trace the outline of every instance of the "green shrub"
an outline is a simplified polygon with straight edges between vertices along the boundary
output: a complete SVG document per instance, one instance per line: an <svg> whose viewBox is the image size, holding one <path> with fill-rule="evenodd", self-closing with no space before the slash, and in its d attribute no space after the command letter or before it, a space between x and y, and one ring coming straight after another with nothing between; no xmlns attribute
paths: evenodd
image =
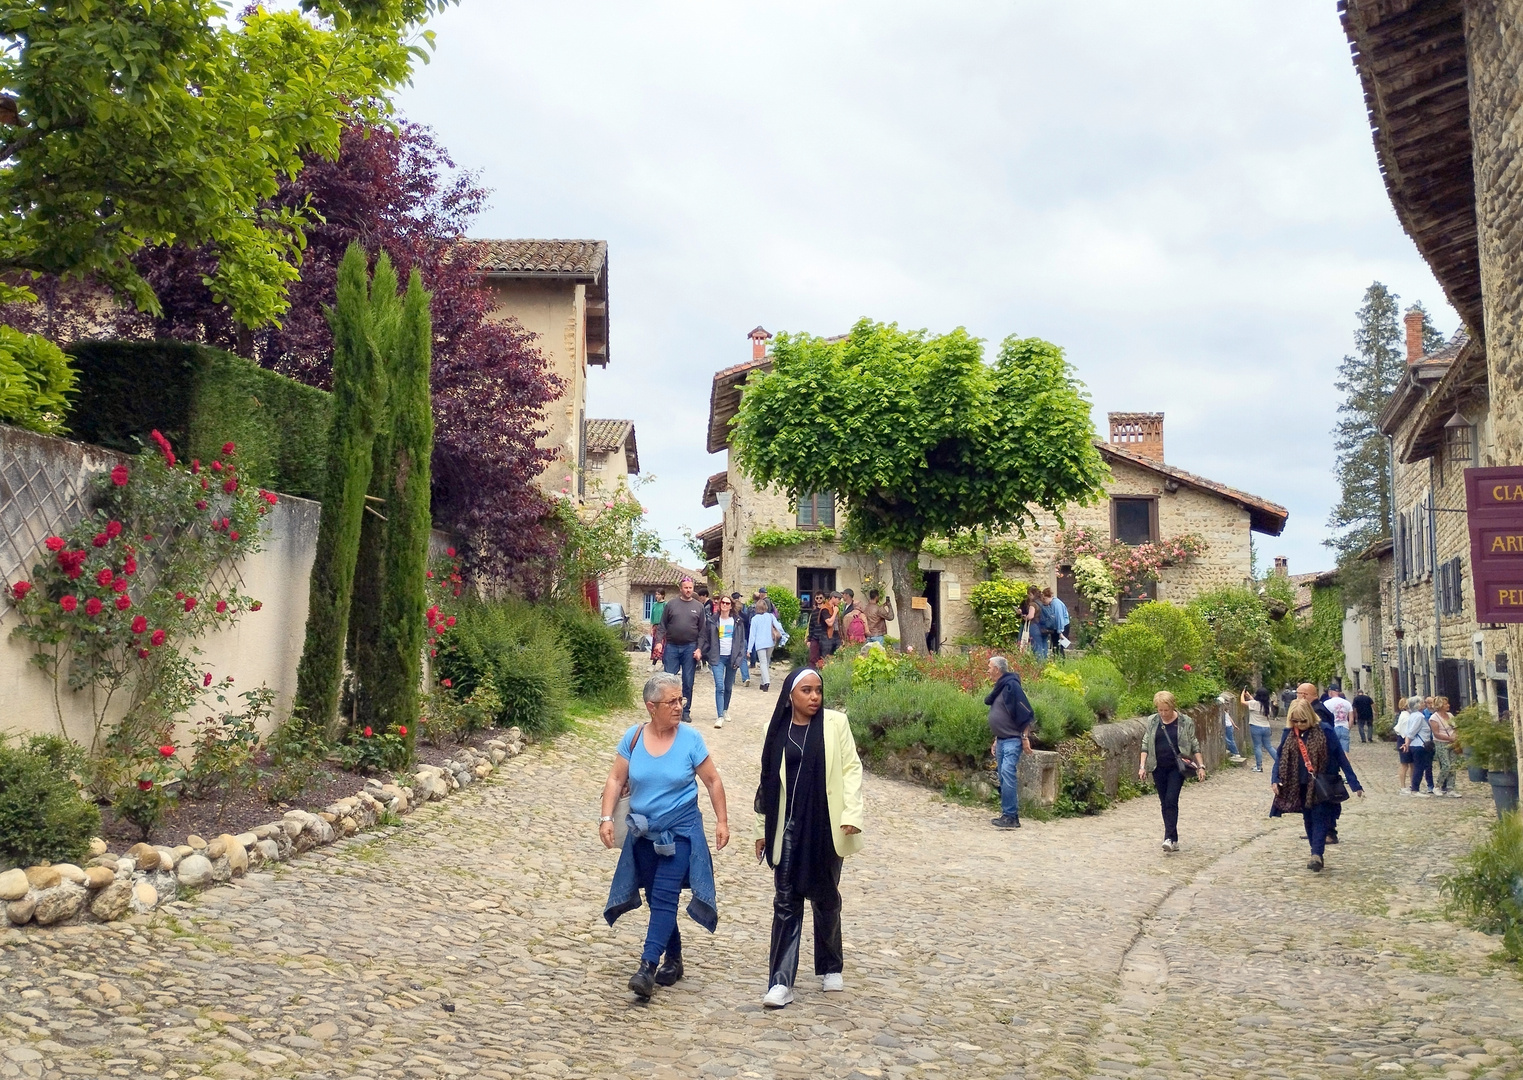
<svg viewBox="0 0 1523 1080"><path fill-rule="evenodd" d="M558 609L561 637L571 661L571 689L578 697L610 706L627 706L633 702L628 655L618 634L606 624L601 616L584 608L567 604Z"/></svg>
<svg viewBox="0 0 1523 1080"><path fill-rule="evenodd" d="M854 668L857 662L855 658L848 655L844 655L823 664L821 671L824 687L824 703L826 708L843 709L854 686Z"/></svg>
<svg viewBox="0 0 1523 1080"><path fill-rule="evenodd" d="M1059 793L1052 809L1055 816L1085 816L1099 813L1108 807L1110 800L1104 789L1103 766L1103 753L1095 742L1087 736L1063 741L1056 748L1061 760L1061 780Z"/></svg>
<svg viewBox="0 0 1523 1080"><path fill-rule="evenodd" d="M885 649L871 648L855 660L852 667L851 690L863 690L888 683L899 677L904 670L898 660Z"/></svg>
<svg viewBox="0 0 1523 1080"><path fill-rule="evenodd" d="M331 395L267 370L239 356L202 345L170 341L80 341L67 348L80 376L79 394L69 416L70 429L80 440L131 453L156 429L168 437L181 457L213 461L225 440L237 443L241 474L247 483L307 498L320 498L323 493Z"/></svg>
<svg viewBox="0 0 1523 1080"><path fill-rule="evenodd" d="M1046 748L1054 748L1065 739L1087 734L1093 727L1095 716L1080 694L1054 680L1035 680L1025 687L1036 718L1032 739Z"/></svg>
<svg viewBox="0 0 1523 1080"><path fill-rule="evenodd" d="M1500 817L1492 826L1486 839L1460 860L1458 872L1441 878L1440 888L1449 899L1451 909L1466 916L1482 931L1501 935L1504 950L1513 960L1523 960L1523 816L1517 810Z"/></svg>
<svg viewBox="0 0 1523 1080"><path fill-rule="evenodd" d="M573 683L572 659L562 640L554 615L521 600L481 601L466 596L461 598L456 625L438 650L435 671L440 680L450 679L450 688L463 695L470 695L489 674L503 705L495 721L500 726L520 726L526 733L542 736L562 730Z"/></svg>
<svg viewBox="0 0 1523 1080"><path fill-rule="evenodd" d="M83 797L72 776L82 765L82 753L71 743L57 736L34 736L21 745L12 745L0 734L0 863L29 866L44 862L81 862L88 855L90 839L100 830L100 810Z"/></svg>
<svg viewBox="0 0 1523 1080"><path fill-rule="evenodd" d="M902 750L918 743L936 751L956 756L977 767L986 757L991 739L987 723L987 710L980 697L974 697L947 683L901 679L849 695L847 711L857 743L874 757L885 751Z"/></svg>
<svg viewBox="0 0 1523 1080"><path fill-rule="evenodd" d="M777 618L785 630L791 634L799 626L802 612L801 604L794 592L785 586L772 584L766 586L768 598L774 607Z"/></svg>
<svg viewBox="0 0 1523 1080"><path fill-rule="evenodd" d="M1062 662L1058 667L1076 674L1083 680L1085 702L1098 717L1116 718L1121 697L1126 687L1125 680L1117 666L1108 658L1097 654L1092 654Z"/></svg>
<svg viewBox="0 0 1523 1080"><path fill-rule="evenodd" d="M1495 720L1485 705L1475 704L1464 709L1455 716L1456 735L1459 746L1468 752L1475 766L1498 772L1515 772L1517 768L1515 745L1512 727L1509 722Z"/></svg>
<svg viewBox="0 0 1523 1080"><path fill-rule="evenodd" d="M1200 595L1190 602L1187 610L1200 617L1209 632L1205 642L1208 651L1207 662L1236 693L1245 687L1251 687L1272 658L1273 644L1270 621L1262 601L1252 589L1240 587L1224 587Z"/></svg>
<svg viewBox="0 0 1523 1080"><path fill-rule="evenodd" d="M1129 695L1145 691L1150 701L1152 692L1162 688L1167 663L1167 648L1161 636L1150 627L1127 621L1111 627L1102 634L1099 651L1112 662L1122 675Z"/></svg>
<svg viewBox="0 0 1523 1080"><path fill-rule="evenodd" d="M1014 579L1000 577L975 584L968 592L968 604L981 623L983 640L990 645L1010 646L1019 640L1022 628L1021 609L1027 595L1028 583Z"/></svg>
<svg viewBox="0 0 1523 1080"><path fill-rule="evenodd" d="M1135 608L1125 621L1110 628L1102 636L1098 651L1112 660L1123 675L1129 691L1153 693L1162 689L1177 691L1202 673L1208 629L1199 615L1169 603L1154 601Z"/></svg>
<svg viewBox="0 0 1523 1080"><path fill-rule="evenodd" d="M43 434L62 434L66 432L64 421L69 409L69 398L76 390L76 375L67 358L55 344L40 336L23 333L10 327L0 326L0 422Z"/></svg>

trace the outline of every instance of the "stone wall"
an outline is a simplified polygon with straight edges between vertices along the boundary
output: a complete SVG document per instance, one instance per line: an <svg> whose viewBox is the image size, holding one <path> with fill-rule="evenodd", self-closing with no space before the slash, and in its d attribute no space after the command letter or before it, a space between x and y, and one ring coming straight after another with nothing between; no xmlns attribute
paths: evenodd
<svg viewBox="0 0 1523 1080"><path fill-rule="evenodd" d="M1147 725L1146 718L1136 718L1113 723L1096 725L1091 734L1104 755L1103 774L1107 794L1114 797L1117 793L1121 778L1135 776ZM1188 708L1184 713L1193 720L1203 760L1209 773L1219 769L1227 759L1225 728L1220 707L1209 703Z"/></svg>
<svg viewBox="0 0 1523 1080"><path fill-rule="evenodd" d="M1472 148L1492 435L1493 447L1483 465L1514 465L1523 463L1523 155L1520 151L1520 109L1523 105L1523 0L1468 0L1465 7ZM1515 624L1506 631L1507 651L1514 660L1523 656L1523 625ZM1523 708L1513 710L1520 766L1523 771Z"/></svg>

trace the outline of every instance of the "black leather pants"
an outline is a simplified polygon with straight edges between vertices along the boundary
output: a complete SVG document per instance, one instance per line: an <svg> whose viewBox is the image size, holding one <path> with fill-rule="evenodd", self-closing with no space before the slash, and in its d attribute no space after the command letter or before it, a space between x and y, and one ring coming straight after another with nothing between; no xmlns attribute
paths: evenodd
<svg viewBox="0 0 1523 1080"><path fill-rule="evenodd" d="M792 852L794 835L791 827L784 831L782 858L774 871L775 881L774 915L771 938L769 987L782 984L792 987L797 977L806 900L813 909L815 957L815 974L842 973L844 964L841 930L841 896L838 887L843 860L832 852L830 857L833 867L830 884L807 895L794 889Z"/></svg>

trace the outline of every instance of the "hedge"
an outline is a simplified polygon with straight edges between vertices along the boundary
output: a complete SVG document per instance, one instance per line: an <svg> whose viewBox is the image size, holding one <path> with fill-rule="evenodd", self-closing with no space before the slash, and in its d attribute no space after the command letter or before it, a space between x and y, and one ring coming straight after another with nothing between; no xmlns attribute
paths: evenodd
<svg viewBox="0 0 1523 1080"><path fill-rule="evenodd" d="M234 354L199 344L160 340L156 341L80 341L66 349L78 373L78 391L67 424L76 439L134 454L155 429L167 436L181 458L216 459L224 442L236 442L241 475L251 484L292 495L320 499L323 490L331 395L267 370Z"/></svg>

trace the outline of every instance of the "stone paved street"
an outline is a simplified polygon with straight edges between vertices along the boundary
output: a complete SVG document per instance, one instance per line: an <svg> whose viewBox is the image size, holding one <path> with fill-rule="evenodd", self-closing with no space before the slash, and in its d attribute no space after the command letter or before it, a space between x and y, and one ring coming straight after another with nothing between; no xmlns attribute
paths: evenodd
<svg viewBox="0 0 1523 1080"><path fill-rule="evenodd" d="M608 928L599 917L615 858L596 841L597 798L615 738L633 712L529 750L486 783L415 812L394 834L358 837L135 922L7 932L0 955L0 1076L217 1078L656 1077L1523 1077L1523 980L1488 958L1496 943L1441 919L1435 879L1477 835L1491 809L1477 786L1462 801L1397 798L1392 748L1354 746L1354 761L1372 795L1349 806L1326 873L1309 874L1298 822L1269 822L1264 776L1237 769L1184 793L1180 854L1162 854L1156 800L1139 799L1097 817L993 831L987 810L948 804L924 788L868 776L866 850L844 872L847 993L824 997L804 966L798 1003L776 1014L760 1009L770 917L770 873L758 868L748 843L759 741L773 698L738 686L731 722L714 732L707 674L700 674L696 715L728 785L738 839L716 859L722 923L712 938L684 917L688 979L641 1005L624 988L644 934L643 910Z"/></svg>

